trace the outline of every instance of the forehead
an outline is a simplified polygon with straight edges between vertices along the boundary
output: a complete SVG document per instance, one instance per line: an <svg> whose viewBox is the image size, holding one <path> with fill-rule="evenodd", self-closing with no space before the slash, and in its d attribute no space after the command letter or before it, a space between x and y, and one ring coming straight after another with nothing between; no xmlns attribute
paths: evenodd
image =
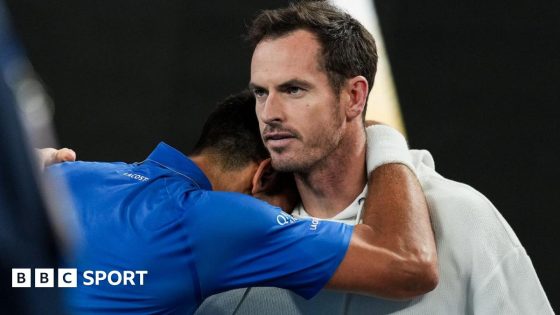
<svg viewBox="0 0 560 315"><path fill-rule="evenodd" d="M306 30L298 30L281 37L263 40L257 45L253 54L251 65L251 81L256 84L268 82L280 82L295 79L301 79L313 81L320 79L325 79L326 75L320 66L319 60L321 47L319 42L313 34Z"/></svg>

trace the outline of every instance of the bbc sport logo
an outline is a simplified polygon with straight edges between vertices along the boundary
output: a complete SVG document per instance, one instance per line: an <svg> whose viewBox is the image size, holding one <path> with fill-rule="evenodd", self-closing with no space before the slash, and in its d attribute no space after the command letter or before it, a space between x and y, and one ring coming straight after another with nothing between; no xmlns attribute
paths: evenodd
<svg viewBox="0 0 560 315"><path fill-rule="evenodd" d="M122 271L114 270L108 272L99 270L85 270L82 275L84 280L81 284L85 286L98 286L106 282L112 286L117 286L121 285L128 286L144 286L144 277L148 274L148 270L141 270L137 271L127 270ZM29 288L33 286L39 288L55 286L55 269L51 268L37 268L33 269L27 268L12 268L12 288ZM78 286L78 271L74 268L57 268L57 287L69 288ZM32 270L34 270L33 277L34 281L32 281Z"/></svg>

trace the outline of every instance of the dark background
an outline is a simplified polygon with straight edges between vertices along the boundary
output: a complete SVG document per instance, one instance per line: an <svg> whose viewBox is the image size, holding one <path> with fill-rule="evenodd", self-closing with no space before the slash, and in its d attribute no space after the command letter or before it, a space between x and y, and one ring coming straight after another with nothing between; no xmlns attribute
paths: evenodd
<svg viewBox="0 0 560 315"><path fill-rule="evenodd" d="M560 174L556 152L560 137L555 108L560 102L558 87L560 68L560 2L484 2L436 2L393 0L377 1L376 5L392 67L411 146L430 150L434 156L438 171L449 178L468 183L491 199L516 232L530 255L541 281L554 308L559 308L560 256L557 245L560 202L557 180ZM247 25L258 9L279 7L288 1L165 1L131 0L108 1L64 0L54 1L26 0L9 0L8 4L16 27L31 60L55 104L55 123L61 145L74 148L82 160L141 161L161 139L188 153L198 136L203 122L218 100L245 87L249 81L250 49L241 39Z"/></svg>

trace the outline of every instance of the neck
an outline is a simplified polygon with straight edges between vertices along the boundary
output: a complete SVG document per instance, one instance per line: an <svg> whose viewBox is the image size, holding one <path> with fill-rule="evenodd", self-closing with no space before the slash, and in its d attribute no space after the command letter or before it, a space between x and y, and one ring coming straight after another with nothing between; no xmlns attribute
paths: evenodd
<svg viewBox="0 0 560 315"><path fill-rule="evenodd" d="M220 186L220 178L218 170L216 168L216 163L212 163L212 159L205 154L201 154L199 155L193 155L188 157L202 170L202 171L206 176L210 182L213 190L219 190L217 186Z"/></svg>
<svg viewBox="0 0 560 315"><path fill-rule="evenodd" d="M365 133L362 126L352 126L343 137L338 147L324 159L318 163L310 170L304 173L295 173L296 184L306 211L309 215L320 218L331 218L346 208L362 191L367 181L365 161L366 155L366 146Z"/></svg>
<svg viewBox="0 0 560 315"><path fill-rule="evenodd" d="M253 162L247 163L247 165L239 168L231 169L225 169L220 166L222 165L219 154L214 154L211 152L204 152L194 156L190 156L191 160L200 168L207 177L211 184L213 190L222 191L237 192L247 194L251 194L253 178L259 166L259 163Z"/></svg>

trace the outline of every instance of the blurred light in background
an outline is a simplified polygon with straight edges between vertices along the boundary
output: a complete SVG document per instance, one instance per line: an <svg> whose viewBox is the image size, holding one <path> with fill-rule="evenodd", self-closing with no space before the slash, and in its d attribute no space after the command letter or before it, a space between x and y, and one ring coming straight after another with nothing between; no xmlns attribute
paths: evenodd
<svg viewBox="0 0 560 315"><path fill-rule="evenodd" d="M376 12L374 5L373 0L331 0L332 3L343 9L350 14L365 26L368 31L373 34L376 41L379 56L377 73L374 85L368 101L368 108L366 114L366 119L376 120L392 126L396 128L405 134L405 129L400 109L398 98L395 87L390 66Z"/></svg>

